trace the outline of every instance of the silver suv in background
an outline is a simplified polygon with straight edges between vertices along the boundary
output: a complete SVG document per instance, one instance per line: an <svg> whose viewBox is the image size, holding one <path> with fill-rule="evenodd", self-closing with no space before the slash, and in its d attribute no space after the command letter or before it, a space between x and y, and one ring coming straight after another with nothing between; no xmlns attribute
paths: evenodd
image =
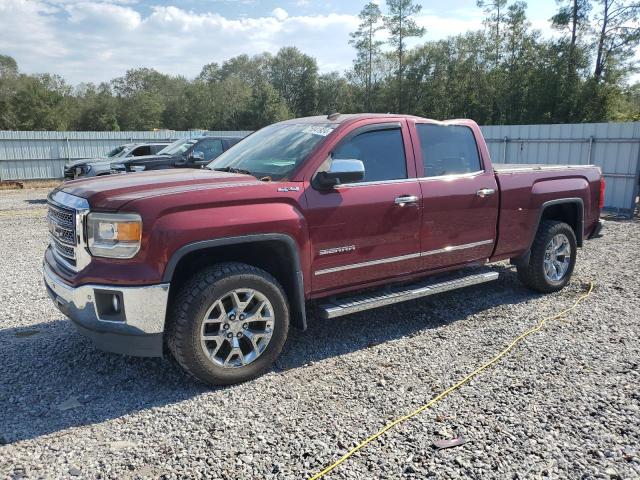
<svg viewBox="0 0 640 480"><path fill-rule="evenodd" d="M105 157L74 160L66 164L64 168L64 176L65 180L71 180L79 178L91 177L110 174L110 164L115 160L143 156L154 155L158 153L171 143L169 142L154 142L152 143L133 143L121 145L108 152Z"/></svg>

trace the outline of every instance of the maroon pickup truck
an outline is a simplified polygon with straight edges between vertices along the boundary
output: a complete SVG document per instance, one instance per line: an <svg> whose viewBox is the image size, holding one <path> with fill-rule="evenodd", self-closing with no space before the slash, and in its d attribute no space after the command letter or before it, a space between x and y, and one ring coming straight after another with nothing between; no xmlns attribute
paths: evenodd
<svg viewBox="0 0 640 480"><path fill-rule="evenodd" d="M289 120L266 127L247 137L201 170L172 170L72 181L49 194L50 245L44 257L44 278L48 293L60 310L101 349L136 356L162 356L166 346L186 371L208 384L225 384L248 380L271 366L283 348L290 324L304 330L308 312L326 319L494 280L499 275L485 264L510 259L524 285L543 293L562 289L571 277L578 246L600 233L604 186L601 171L595 166L492 165L486 145L477 124L466 119L441 122L410 116L365 114L335 115Z"/></svg>

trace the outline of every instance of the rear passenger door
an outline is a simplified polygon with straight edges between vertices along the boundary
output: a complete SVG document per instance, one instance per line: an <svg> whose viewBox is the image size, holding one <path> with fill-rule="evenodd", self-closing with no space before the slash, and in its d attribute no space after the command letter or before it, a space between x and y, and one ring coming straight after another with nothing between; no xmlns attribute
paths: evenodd
<svg viewBox="0 0 640 480"><path fill-rule="evenodd" d="M495 241L499 199L498 187L492 169L484 167L490 163L481 155L476 136L480 134L469 126L427 123L415 123L413 133L419 146L416 152L418 169L423 200L423 212L421 228L422 269L430 270L473 262L484 262L491 255Z"/></svg>
<svg viewBox="0 0 640 480"><path fill-rule="evenodd" d="M313 276L312 283L314 292L333 290L396 277L416 271L419 267L419 236L421 208L420 187L415 174L415 166L407 125L403 122L389 122L353 128L336 146L318 171L326 170L334 159L357 159L363 162L365 169L364 181L340 185L330 190L321 190L311 187L306 190L307 208L305 215L308 223L312 248Z"/></svg>

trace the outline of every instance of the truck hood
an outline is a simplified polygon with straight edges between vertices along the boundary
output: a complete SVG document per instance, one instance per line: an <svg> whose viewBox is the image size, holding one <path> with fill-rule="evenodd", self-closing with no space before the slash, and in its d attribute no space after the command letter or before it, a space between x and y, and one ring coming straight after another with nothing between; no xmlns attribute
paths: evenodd
<svg viewBox="0 0 640 480"><path fill-rule="evenodd" d="M120 159L116 158L111 160L111 163L118 164L143 164L146 162L152 162L158 160L167 160L176 159L180 156L166 155L156 155L150 155L140 156L121 158Z"/></svg>
<svg viewBox="0 0 640 480"><path fill-rule="evenodd" d="M111 211L117 210L130 201L153 196L159 196L211 188L212 189L239 187L247 185L258 185L264 183L249 175L213 171L206 169L170 169L146 172L123 174L118 174L94 178L76 180L67 182L62 186L61 190L72 195L87 199L92 209Z"/></svg>
<svg viewBox="0 0 640 480"><path fill-rule="evenodd" d="M69 168L84 164L108 163L112 162L112 159L101 157L94 158L87 158L74 160L69 162L65 164L65 168Z"/></svg>

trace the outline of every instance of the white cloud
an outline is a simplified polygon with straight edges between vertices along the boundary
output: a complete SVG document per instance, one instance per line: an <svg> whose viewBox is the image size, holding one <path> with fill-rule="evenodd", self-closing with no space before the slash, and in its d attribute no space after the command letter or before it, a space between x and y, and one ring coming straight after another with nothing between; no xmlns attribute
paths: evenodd
<svg viewBox="0 0 640 480"><path fill-rule="evenodd" d="M349 67L353 53L348 43L348 33L357 26L356 16L329 14L291 16L282 8L275 8L271 16L230 19L216 13L199 13L172 6L156 6L146 15L140 13L136 6L121 0L116 4L112 2L53 0L0 0L0 52L14 56L23 72L56 72L72 83L105 81L124 74L128 68L151 67L163 72L195 77L205 63L220 62L242 53L255 54L265 51L274 53L283 46L293 45L318 59L322 71L332 68L342 70Z"/></svg>
<svg viewBox="0 0 640 480"><path fill-rule="evenodd" d="M277 6L268 16L228 18L217 13L199 13L175 6L154 6L145 14L134 0L93 1L83 0L0 0L0 53L14 55L22 71L58 73L72 83L105 81L124 74L129 68L148 67L167 73L195 77L205 63L223 61L239 54L256 54L266 51L274 53L283 46L294 46L317 59L321 71L344 70L351 66L355 50L348 44L349 34L359 26L357 15L331 13L308 15L294 15ZM413 39L412 44L427 40L442 38L482 27L482 15L478 8L468 8L442 15L439 11L425 9L416 20L428 29L424 39ZM546 27L542 20L534 19L534 27ZM386 39L386 34L381 32L381 39ZM550 34L548 26L543 33Z"/></svg>
<svg viewBox="0 0 640 480"><path fill-rule="evenodd" d="M277 7L272 11L272 15L278 20L282 21L286 19L289 16L287 12L283 8Z"/></svg>

